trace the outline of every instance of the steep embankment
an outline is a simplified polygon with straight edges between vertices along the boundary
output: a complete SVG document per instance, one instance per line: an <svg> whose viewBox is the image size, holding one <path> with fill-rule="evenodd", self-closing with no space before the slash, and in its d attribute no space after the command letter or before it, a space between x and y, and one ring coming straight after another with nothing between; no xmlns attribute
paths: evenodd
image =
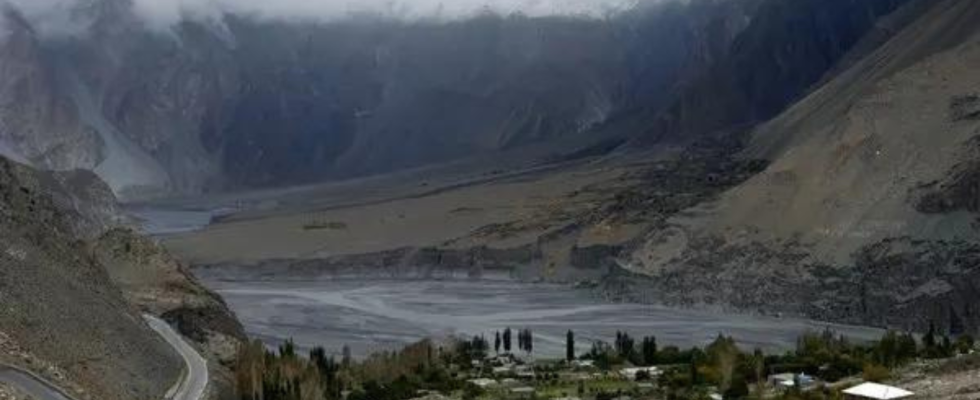
<svg viewBox="0 0 980 400"><path fill-rule="evenodd" d="M158 398L179 378L182 363L172 349L144 324L136 309L128 304L105 270L89 255L86 246L73 237L73 229L43 190L38 177L26 168L0 158L0 293L3 305L0 309L0 356L5 362L23 365L80 391L83 398L113 399Z"/></svg>
<svg viewBox="0 0 980 400"><path fill-rule="evenodd" d="M898 34L779 117L756 130L745 154L773 160L764 172L725 194L720 200L671 220L668 228L651 232L630 258L628 268L638 274L637 280L617 279L610 282L609 290L630 289L635 295L680 303L727 304L742 308L805 313L812 316L862 323L924 328L931 320L953 332L980 328L980 319L973 301L980 278L980 250L977 223L977 183L980 75L975 68L980 60L980 4L970 1L948 0L934 3L924 14Z"/></svg>
<svg viewBox="0 0 980 400"><path fill-rule="evenodd" d="M212 389L215 393L231 394L233 379L230 370L235 360L239 344L246 338L242 326L220 297L202 286L183 265L155 242L127 229L117 228L109 231L96 240L92 248L95 259L106 269L113 282L121 289L125 298L142 311L159 317L171 324L184 336L189 339L209 362L208 366L211 375Z"/></svg>

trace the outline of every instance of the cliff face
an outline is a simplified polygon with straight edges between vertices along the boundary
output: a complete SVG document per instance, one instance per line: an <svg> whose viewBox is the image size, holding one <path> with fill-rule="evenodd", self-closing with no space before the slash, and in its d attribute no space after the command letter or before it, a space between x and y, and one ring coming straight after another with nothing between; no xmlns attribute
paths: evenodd
<svg viewBox="0 0 980 400"><path fill-rule="evenodd" d="M816 0L794 2L766 1L758 6L751 21L724 55L691 81L659 114L645 133L643 141L684 140L694 136L730 129L743 130L774 117L803 96L837 66L854 47L874 29L881 19L905 4L908 0L887 0L827 2Z"/></svg>
<svg viewBox="0 0 980 400"><path fill-rule="evenodd" d="M367 19L322 24L264 21L229 14L220 22L185 21L166 33L147 30L124 0L79 1L75 15L90 27L77 34L53 36L37 31L13 10L6 17L18 22L4 40L3 77L10 106L2 115L6 122L0 128L0 149L42 168L95 170L122 198L307 182L385 172L555 141L591 131L594 127L627 114L648 113L666 102L676 85L725 54L730 44L751 19L758 1L702 1L649 7L611 20L483 16L451 23L410 23ZM597 141L633 133L626 128L589 134Z"/></svg>

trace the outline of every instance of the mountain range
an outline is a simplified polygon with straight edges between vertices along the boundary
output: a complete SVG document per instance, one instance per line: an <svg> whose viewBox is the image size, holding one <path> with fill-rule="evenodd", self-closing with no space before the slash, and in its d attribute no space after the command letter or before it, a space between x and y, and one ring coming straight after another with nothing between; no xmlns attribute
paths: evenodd
<svg viewBox="0 0 980 400"><path fill-rule="evenodd" d="M532 16L485 13L462 19L414 21L368 16L329 21L277 19L229 12L217 18L187 17L162 30L139 16L130 0L70 1L69 30L54 30L23 10L4 2L0 41L0 156L0 362L23 365L98 399L156 398L179 374L179 359L142 323L139 313L155 314L175 324L212 360L213 374L224 384L243 329L228 308L194 277L272 280L356 275L376 277L503 277L581 285L609 299L813 318L817 320L916 330L936 326L951 334L980 330L980 312L974 304L980 280L980 30L980 3L970 0L697 0L653 3L610 16ZM150 241L127 228L126 203L222 211L207 228Z"/></svg>

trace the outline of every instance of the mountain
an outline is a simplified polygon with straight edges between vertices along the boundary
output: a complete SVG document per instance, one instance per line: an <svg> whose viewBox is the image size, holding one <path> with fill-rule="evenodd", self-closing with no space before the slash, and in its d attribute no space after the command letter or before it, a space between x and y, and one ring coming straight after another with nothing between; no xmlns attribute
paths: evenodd
<svg viewBox="0 0 980 400"><path fill-rule="evenodd" d="M14 9L7 8L8 34L0 45L7 55L1 59L6 110L0 114L0 151L44 169L84 169L94 171L125 199L315 182L389 172L582 136L596 143L630 134L623 129L594 133L593 128L618 116L666 103L675 85L724 55L730 42L748 25L758 1L712 0L654 5L611 19L482 15L462 20L442 22L405 22L365 17L328 23L264 20L228 13L220 21L188 19L164 33L147 28L126 0L79 1L73 14L82 31L57 35L40 31Z"/></svg>
<svg viewBox="0 0 980 400"><path fill-rule="evenodd" d="M684 88L660 114L646 133L646 140L683 139L727 129L748 127L774 117L803 96L841 61L876 25L881 18L890 14L908 1L901 0L844 1L830 2L812 0L795 2L775 1L763 2L753 15L753 20L738 37L724 57Z"/></svg>
<svg viewBox="0 0 980 400"><path fill-rule="evenodd" d="M0 310L0 360L29 368L70 388L79 388L90 396L105 399L159 398L179 377L183 362L165 342L146 326L135 308L126 301L107 273L89 254L86 246L72 235L72 226L44 192L37 176L28 169L0 158L0 271L0 289L4 305Z"/></svg>
<svg viewBox="0 0 980 400"><path fill-rule="evenodd" d="M977 62L979 6L974 2L949 0L914 5L918 15L886 41L774 119L753 130L742 156L771 160L767 169L712 202L671 220L666 228L653 232L630 254L629 269L643 277L642 291L668 290L672 302L730 304L742 308L801 313L837 321L924 329L931 323L955 333L980 328L974 303L980 249L977 245L977 106L978 75L971 66Z"/></svg>
<svg viewBox="0 0 980 400"><path fill-rule="evenodd" d="M225 279L264 279L357 276L407 277L486 276L583 284L610 298L671 305L716 308L924 331L931 324L951 333L980 330L975 304L978 257L978 81L971 65L976 64L978 5L968 0L807 3L763 0L724 50L714 51L702 68L693 68L662 102L663 109L624 108L591 132L630 131L627 141L558 161L543 168L439 179L434 169L393 178L255 195L251 202L272 206L234 213L203 231L167 238L167 246L198 265L200 275Z"/></svg>
<svg viewBox="0 0 980 400"><path fill-rule="evenodd" d="M239 343L245 338L242 326L220 298L199 284L186 268L156 243L124 227L116 201L106 184L89 172L38 172L0 157L0 292L5 302L0 314L0 362L17 365L48 378L77 395L106 399L158 398L178 380L184 363L171 347L145 325L141 313L158 316L174 325L211 361L212 391L228 393L232 378L230 372Z"/></svg>

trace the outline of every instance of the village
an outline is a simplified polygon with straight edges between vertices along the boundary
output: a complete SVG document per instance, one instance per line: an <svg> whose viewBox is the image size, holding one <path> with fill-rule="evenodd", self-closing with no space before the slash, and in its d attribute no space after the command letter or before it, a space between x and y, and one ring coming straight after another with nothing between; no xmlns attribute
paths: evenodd
<svg viewBox="0 0 980 400"><path fill-rule="evenodd" d="M933 330L920 337L908 333L888 332L875 342L855 343L829 330L800 336L795 349L781 354L767 354L758 349L745 353L734 338L721 335L705 346L683 350L673 346L658 347L655 336L644 337L638 342L626 332L618 332L612 344L594 341L588 351L578 355L574 332L568 331L564 359L537 357L534 353L534 337L530 330L511 331L508 327L491 341L481 336L439 344L427 339L395 352L381 352L359 361L327 357L323 349L314 349L308 358L297 356L290 342L276 352L265 350L260 342L239 357L247 364L237 369L257 375L239 376L239 391L244 399L308 399L302 393L322 393L324 399L351 400L663 400L785 399L814 400L829 399L874 400L916 399L916 393L893 383L909 365L954 360L976 362L975 343L967 334L952 339ZM516 336L516 346L512 346L511 337Z"/></svg>

